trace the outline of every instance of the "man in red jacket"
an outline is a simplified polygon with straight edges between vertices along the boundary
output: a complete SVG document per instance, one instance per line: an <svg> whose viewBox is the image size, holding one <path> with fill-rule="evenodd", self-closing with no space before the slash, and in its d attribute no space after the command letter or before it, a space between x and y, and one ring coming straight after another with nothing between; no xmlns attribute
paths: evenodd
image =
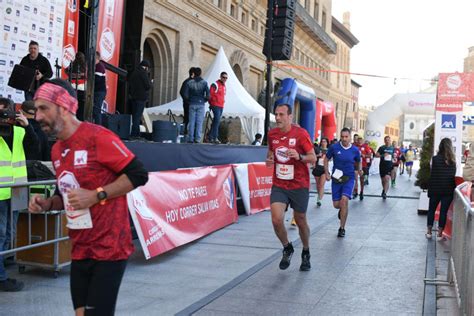
<svg viewBox="0 0 474 316"><path fill-rule="evenodd" d="M220 79L211 85L210 92L210 100L209 98L210 109L213 113L213 119L209 136L209 142L213 143L218 144L220 143L218 139L219 126L225 102L226 88L225 84L228 78L228 74L225 72L220 73Z"/></svg>

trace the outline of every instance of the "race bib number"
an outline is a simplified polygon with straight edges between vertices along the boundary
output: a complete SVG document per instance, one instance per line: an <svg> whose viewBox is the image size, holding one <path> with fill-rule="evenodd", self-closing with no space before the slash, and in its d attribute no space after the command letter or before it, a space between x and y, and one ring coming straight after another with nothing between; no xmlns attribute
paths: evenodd
<svg viewBox="0 0 474 316"><path fill-rule="evenodd" d="M334 179L339 179L343 176L343 172L341 170L337 169L335 169L332 175L332 177L336 178Z"/></svg>
<svg viewBox="0 0 474 316"><path fill-rule="evenodd" d="M90 211L89 209L86 209L82 210L66 210L67 225L66 226L70 229L89 229L93 227L92 222Z"/></svg>
<svg viewBox="0 0 474 316"><path fill-rule="evenodd" d="M323 166L324 166L324 160L323 159L319 159L318 164L318 165Z"/></svg>
<svg viewBox="0 0 474 316"><path fill-rule="evenodd" d="M384 155L384 160L387 161L392 161L392 156L390 155L386 155L385 157Z"/></svg>
<svg viewBox="0 0 474 316"><path fill-rule="evenodd" d="M371 159L370 158L366 158L366 162L369 163L371 162Z"/></svg>
<svg viewBox="0 0 474 316"><path fill-rule="evenodd" d="M70 229L89 229L93 227L93 225L89 208L80 210L74 210L69 201L67 196L70 190L80 188L80 185L75 176L74 173L67 171L63 171L58 179L59 190L63 198L64 208L66 211L67 224L66 226Z"/></svg>
<svg viewBox="0 0 474 316"><path fill-rule="evenodd" d="M292 165L280 164L276 164L276 175L278 179L287 180L293 180L294 178L294 166Z"/></svg>

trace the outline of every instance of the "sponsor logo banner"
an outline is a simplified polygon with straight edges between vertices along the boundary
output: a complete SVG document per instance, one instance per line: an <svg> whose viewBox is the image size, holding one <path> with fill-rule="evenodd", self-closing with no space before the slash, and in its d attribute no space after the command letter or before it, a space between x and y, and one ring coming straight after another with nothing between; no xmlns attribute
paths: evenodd
<svg viewBox="0 0 474 316"><path fill-rule="evenodd" d="M474 100L474 73L440 73L439 76L437 98L438 96L438 102L443 102L443 100L446 100L462 102L466 102Z"/></svg>
<svg viewBox="0 0 474 316"><path fill-rule="evenodd" d="M242 164L237 164L233 165L234 170L239 187L243 204L247 215L251 215L266 210L270 210L270 198L273 176L273 168L267 168L265 163L244 163Z"/></svg>
<svg viewBox="0 0 474 316"><path fill-rule="evenodd" d="M238 217L237 213L234 178L231 166L219 166L150 173L148 183L144 186L136 189L127 195L129 209L146 258L148 259L197 239L237 221Z"/></svg>

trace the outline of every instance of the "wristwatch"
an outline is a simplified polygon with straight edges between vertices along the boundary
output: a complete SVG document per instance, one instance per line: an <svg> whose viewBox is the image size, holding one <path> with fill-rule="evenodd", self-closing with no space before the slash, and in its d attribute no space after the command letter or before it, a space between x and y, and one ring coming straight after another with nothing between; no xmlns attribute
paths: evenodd
<svg viewBox="0 0 474 316"><path fill-rule="evenodd" d="M102 187L98 187L96 190L97 192L97 196L100 205L105 205L107 200L107 194L103 188Z"/></svg>

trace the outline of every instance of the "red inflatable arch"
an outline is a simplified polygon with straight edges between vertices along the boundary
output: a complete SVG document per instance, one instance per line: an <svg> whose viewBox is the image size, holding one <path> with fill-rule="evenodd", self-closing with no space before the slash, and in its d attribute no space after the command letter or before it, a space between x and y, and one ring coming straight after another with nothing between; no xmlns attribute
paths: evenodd
<svg viewBox="0 0 474 316"><path fill-rule="evenodd" d="M327 101L322 101L318 99L316 103L315 133L315 139L320 140L321 137L327 137L330 141L336 138L337 129L336 122L335 111L334 107L332 103Z"/></svg>

